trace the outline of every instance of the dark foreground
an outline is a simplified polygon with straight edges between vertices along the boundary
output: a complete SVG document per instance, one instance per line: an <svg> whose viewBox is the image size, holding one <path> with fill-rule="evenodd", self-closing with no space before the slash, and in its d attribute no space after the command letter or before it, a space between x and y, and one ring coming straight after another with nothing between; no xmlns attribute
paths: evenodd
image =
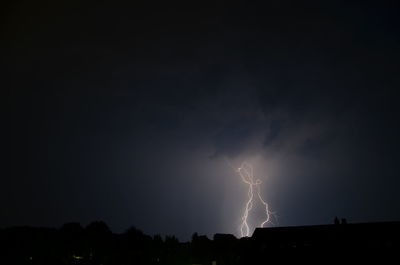
<svg viewBox="0 0 400 265"><path fill-rule="evenodd" d="M85 228L76 223L66 224L59 229L45 228L20 227L0 229L0 264L91 264L95 265L146 264L268 264L278 261L295 261L299 263L312 260L324 264L332 262L346 262L350 259L358 261L377 261L381 264L388 260L393 264L398 263L400 250L400 222L373 223L359 224L341 224L297 227L257 228L252 237L238 239L228 234L215 234L213 240L194 234L191 242L181 243L173 236L167 236L164 240L159 236L151 237L134 228L128 229L124 234L113 234L104 222L94 222Z"/></svg>

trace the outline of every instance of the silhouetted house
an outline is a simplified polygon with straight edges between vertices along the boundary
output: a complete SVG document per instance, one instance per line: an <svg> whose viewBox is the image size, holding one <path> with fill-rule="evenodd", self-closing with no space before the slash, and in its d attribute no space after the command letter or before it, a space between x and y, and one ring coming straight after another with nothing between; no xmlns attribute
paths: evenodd
<svg viewBox="0 0 400 265"><path fill-rule="evenodd" d="M321 225L311 226L289 227L257 228L252 236L254 246L256 247L258 252L267 252L276 249L312 249L333 249L337 250L344 249L348 250L363 249L384 249L399 248L400 230L400 222L372 223L348 224L342 221L341 225Z"/></svg>

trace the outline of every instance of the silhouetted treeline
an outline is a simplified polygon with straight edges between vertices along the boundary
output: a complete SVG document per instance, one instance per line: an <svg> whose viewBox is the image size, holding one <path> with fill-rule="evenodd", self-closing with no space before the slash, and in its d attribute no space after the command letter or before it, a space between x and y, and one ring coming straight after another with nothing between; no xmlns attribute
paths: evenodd
<svg viewBox="0 0 400 265"><path fill-rule="evenodd" d="M78 223L68 223L58 229L48 228L19 227L0 229L0 264L86 264L90 265L157 264L265 264L268 259L288 256L280 256L282 252L290 253L316 251L333 254L336 258L339 254L360 252L367 256L381 250L400 251L400 223L348 224L344 222L321 226L295 227L261 228L257 229L251 238L245 238L237 239L234 235L224 234L215 234L212 240L205 236L194 233L190 242L181 243L175 236L162 237L158 235L152 237L133 227L121 234L112 233L104 222L96 221L84 228Z"/></svg>

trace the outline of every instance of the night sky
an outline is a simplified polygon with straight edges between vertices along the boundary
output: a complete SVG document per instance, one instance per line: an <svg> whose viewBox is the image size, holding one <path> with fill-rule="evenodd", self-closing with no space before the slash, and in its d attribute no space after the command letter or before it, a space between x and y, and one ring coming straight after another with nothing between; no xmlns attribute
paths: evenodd
<svg viewBox="0 0 400 265"><path fill-rule="evenodd" d="M112 1L13 1L3 8L0 26L1 108L0 227L23 225L58 227L67 222L80 222L83 226L95 220L104 220L115 233L134 226L148 234L175 235L186 241L195 231L201 234L228 233L239 235L239 225L247 194L247 188L233 169L246 160L253 165L256 177L261 179L263 196L278 217L277 226L323 224L332 223L335 216L355 222L391 221L400 220L400 135L399 116L400 60L399 7L396 1L309 1L305 4L295 1L264 1L263 5L207 4L192 0L188 6L155 3L125 5ZM260 213L255 211L252 221Z"/></svg>

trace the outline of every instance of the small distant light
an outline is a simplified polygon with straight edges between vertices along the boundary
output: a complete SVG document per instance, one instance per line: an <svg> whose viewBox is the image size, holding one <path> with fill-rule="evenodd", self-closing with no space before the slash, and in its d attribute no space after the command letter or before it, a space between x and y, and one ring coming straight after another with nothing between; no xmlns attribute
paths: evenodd
<svg viewBox="0 0 400 265"><path fill-rule="evenodd" d="M72 258L78 260L80 260L84 258L81 256L73 255Z"/></svg>
<svg viewBox="0 0 400 265"><path fill-rule="evenodd" d="M31 256L30 255L29 260L33 260L33 257Z"/></svg>

